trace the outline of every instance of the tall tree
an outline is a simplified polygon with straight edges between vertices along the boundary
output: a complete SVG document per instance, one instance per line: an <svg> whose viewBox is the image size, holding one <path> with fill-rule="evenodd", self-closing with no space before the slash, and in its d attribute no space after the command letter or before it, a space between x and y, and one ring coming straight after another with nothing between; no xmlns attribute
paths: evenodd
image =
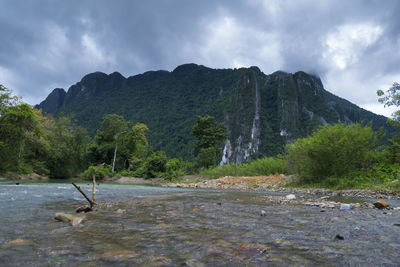
<svg viewBox="0 0 400 267"><path fill-rule="evenodd" d="M35 117L32 107L27 104L21 103L20 102L18 97L12 95L12 91L1 85L0 86L0 170L4 171L8 170L15 171L22 171L24 164L25 145L26 141L30 135L38 134L38 122Z"/></svg>
<svg viewBox="0 0 400 267"><path fill-rule="evenodd" d="M378 101L386 106L391 106L400 107L400 83L394 82L392 86L385 92L382 90L377 90L377 95L379 96ZM387 156L390 162L400 163L400 134L398 133L389 140L391 144L387 149ZM388 123L393 126L400 130L400 109L399 109L393 113L391 118L388 119Z"/></svg>
<svg viewBox="0 0 400 267"><path fill-rule="evenodd" d="M192 129L192 135L196 138L195 153L198 154L198 158L199 162L202 166L207 168L213 165L215 165L217 153L217 147L218 143L222 141L227 137L225 124L221 123L217 124L214 117L207 115L203 117L198 116L195 124Z"/></svg>
<svg viewBox="0 0 400 267"><path fill-rule="evenodd" d="M400 105L400 84L396 82L385 92L383 90L379 90L377 91L377 95L379 96L378 100L379 102L384 104L385 108L387 106L392 106L399 107ZM400 129L400 110L397 110L392 114L393 118L389 119L389 123Z"/></svg>

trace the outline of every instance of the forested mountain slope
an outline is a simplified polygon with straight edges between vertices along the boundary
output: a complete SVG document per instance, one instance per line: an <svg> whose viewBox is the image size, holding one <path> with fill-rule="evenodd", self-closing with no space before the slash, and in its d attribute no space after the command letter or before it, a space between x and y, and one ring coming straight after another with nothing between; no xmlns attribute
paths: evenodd
<svg viewBox="0 0 400 267"><path fill-rule="evenodd" d="M79 125L85 127L91 135L95 134L105 114L114 113L124 116L128 121L145 123L150 130L148 139L155 150L165 150L169 157L193 158L194 140L190 133L197 115L213 115L219 122L223 121L228 128L228 139L221 146L221 158L224 163L239 163L255 157L275 155L283 151L284 145L308 134L320 124L343 122L350 123L363 121L367 122L371 121L375 130L384 125L389 132L394 130L386 126L386 118L362 109L355 105L326 91L319 78L301 71L294 74L281 72L276 72L269 75L264 74L256 67L233 69L213 69L194 64L184 64L171 71L151 71L126 78L116 72L108 75L100 72L88 74L81 81L70 87L67 92L57 87L43 102L36 106L46 113L57 115L61 113L73 114Z"/></svg>

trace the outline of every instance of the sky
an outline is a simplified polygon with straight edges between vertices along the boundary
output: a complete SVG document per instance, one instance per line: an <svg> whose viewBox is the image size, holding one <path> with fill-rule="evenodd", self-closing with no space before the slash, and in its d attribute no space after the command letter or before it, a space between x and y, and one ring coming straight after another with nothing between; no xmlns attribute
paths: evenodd
<svg viewBox="0 0 400 267"><path fill-rule="evenodd" d="M300 70L318 75L327 90L364 108L379 114L388 116L394 111L377 102L377 89L387 90L395 81L400 82L400 1L394 0L290 0L200 0L61 0L0 0L0 83L22 97L28 104L38 104L55 88L67 89L87 74L97 71L108 73L116 71L127 77L151 70L172 70L179 65L186 63L194 63L213 68L232 68L257 66L266 74L281 70L293 73Z"/></svg>

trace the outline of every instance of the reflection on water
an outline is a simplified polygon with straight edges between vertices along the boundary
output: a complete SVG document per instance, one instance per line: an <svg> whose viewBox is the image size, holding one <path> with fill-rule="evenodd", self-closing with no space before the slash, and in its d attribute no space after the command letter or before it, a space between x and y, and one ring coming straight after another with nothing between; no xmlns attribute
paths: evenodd
<svg viewBox="0 0 400 267"><path fill-rule="evenodd" d="M110 265L123 266L174 266L267 265L282 266L305 265L315 266L374 265L396 266L400 261L400 227L393 225L400 222L400 212L372 210L353 210L349 211L329 210L321 213L319 208L311 207L273 204L268 202L265 194L246 192L226 192L215 190L191 190L125 185L99 185L96 199L110 203L99 211L87 214L87 220L81 225L72 227L52 219L56 212L73 213L76 207L86 204L79 192L68 184L32 184L16 185L0 183L0 245L20 237L34 242L30 245L0 249L0 266L74 266L81 265L106 266ZM86 192L90 192L90 185L81 185ZM266 211L266 216L260 216L260 210ZM341 240L334 237L339 234L345 239Z"/></svg>

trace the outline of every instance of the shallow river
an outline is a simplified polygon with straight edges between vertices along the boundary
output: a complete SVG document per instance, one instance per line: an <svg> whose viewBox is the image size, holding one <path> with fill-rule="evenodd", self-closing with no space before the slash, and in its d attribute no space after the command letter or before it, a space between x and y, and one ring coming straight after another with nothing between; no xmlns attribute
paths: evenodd
<svg viewBox="0 0 400 267"><path fill-rule="evenodd" d="M285 205L268 202L267 193L241 192L230 191L177 189L143 186L102 184L97 188L96 201L110 203L98 211L86 214L87 218L83 224L73 227L53 219L56 212L74 213L76 208L86 204L79 192L70 184L53 183L16 185L10 182L1 182L0 187L0 247L10 241L19 238L30 240L31 244L0 249L0 266L226 266L345 266L400 266L400 211L384 211L373 209L362 209L342 211L334 209L321 212L321 208L298 205ZM80 185L87 193L91 193L90 186ZM261 209L266 212L266 216L260 216Z"/></svg>

